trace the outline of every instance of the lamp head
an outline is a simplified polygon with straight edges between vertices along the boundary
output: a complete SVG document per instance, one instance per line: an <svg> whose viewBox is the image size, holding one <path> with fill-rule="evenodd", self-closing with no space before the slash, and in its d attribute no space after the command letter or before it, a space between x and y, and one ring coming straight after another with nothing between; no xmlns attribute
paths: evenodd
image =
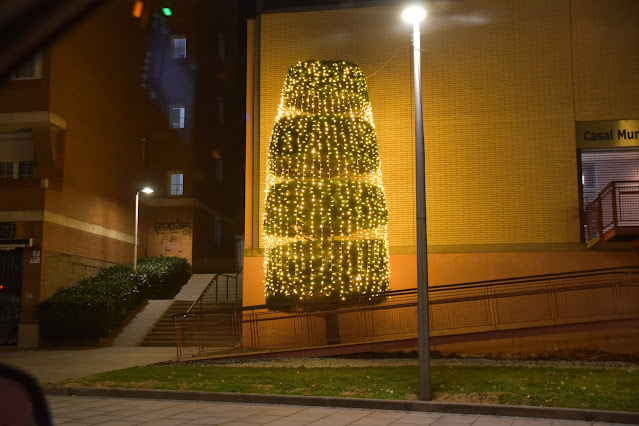
<svg viewBox="0 0 639 426"><path fill-rule="evenodd" d="M146 188L141 189L141 192L148 194L153 193L153 189L149 187L144 187Z"/></svg>
<svg viewBox="0 0 639 426"><path fill-rule="evenodd" d="M403 10L402 15L402 19L407 22L413 24L421 22L425 18L427 14L426 10L422 7L417 5L413 5L415 6L410 6Z"/></svg>

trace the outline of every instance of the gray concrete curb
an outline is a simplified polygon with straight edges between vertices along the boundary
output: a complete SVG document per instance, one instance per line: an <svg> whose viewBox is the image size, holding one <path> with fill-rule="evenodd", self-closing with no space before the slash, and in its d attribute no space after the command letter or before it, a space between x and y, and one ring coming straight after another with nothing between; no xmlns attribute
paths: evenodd
<svg viewBox="0 0 639 426"><path fill-rule="evenodd" d="M511 406L500 405L391 400L283 395L276 395L214 392L112 388L66 387L44 386L45 395L110 397L208 401L272 404L301 405L346 408L356 408L444 413L469 414L555 419L614 423L639 424L639 413L612 411L543 407Z"/></svg>

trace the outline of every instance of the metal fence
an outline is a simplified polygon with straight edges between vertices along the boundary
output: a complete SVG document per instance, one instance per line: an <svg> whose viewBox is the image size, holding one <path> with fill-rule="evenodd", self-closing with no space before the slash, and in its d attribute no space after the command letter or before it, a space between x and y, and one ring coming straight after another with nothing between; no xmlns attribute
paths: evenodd
<svg viewBox="0 0 639 426"><path fill-rule="evenodd" d="M627 267L548 275L440 286L429 288L430 336L439 336L568 324L585 323L639 317L639 267ZM177 353L179 359L216 353L321 347L331 344L352 344L417 338L417 290L386 292L384 302L372 304L365 298L350 299L347 305L316 306L286 311L269 310L264 306L247 307L226 313L206 312L175 317Z"/></svg>
<svg viewBox="0 0 639 426"><path fill-rule="evenodd" d="M598 239L609 239L605 236L621 238L628 235L630 239L639 237L639 181L612 181L598 195L596 199L587 205L585 209L586 238L588 242Z"/></svg>

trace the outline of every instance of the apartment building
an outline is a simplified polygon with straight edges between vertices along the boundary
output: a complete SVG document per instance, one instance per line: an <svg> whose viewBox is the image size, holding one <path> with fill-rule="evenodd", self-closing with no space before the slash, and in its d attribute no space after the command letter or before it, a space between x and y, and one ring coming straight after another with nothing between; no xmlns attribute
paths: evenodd
<svg viewBox="0 0 639 426"><path fill-rule="evenodd" d="M136 193L145 187L153 188L153 194L140 193L138 256L176 256L188 258L195 272L226 271L236 269L236 235L241 234L242 185L243 131L243 106L236 92L244 90L241 69L243 45L239 30L239 7L233 2L174 2L120 0L108 3L21 66L0 87L0 287L2 314L0 321L0 345L36 346L39 329L33 313L38 303L56 291L115 263L133 262Z"/></svg>

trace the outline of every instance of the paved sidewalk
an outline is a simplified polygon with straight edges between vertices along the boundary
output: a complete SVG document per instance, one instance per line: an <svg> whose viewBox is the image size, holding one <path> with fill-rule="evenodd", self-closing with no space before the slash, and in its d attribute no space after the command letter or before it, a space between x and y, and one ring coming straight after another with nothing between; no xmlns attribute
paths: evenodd
<svg viewBox="0 0 639 426"><path fill-rule="evenodd" d="M612 423L606 423L478 415L453 414L406 411L394 411L370 409L317 407L305 406L218 402L114 398L67 396L49 396L48 398L55 424L76 425L98 424L103 425L197 425L254 426L260 425L281 426L310 425L315 426L385 426L389 425L398 426L424 425L441 426L590 426L612 426Z"/></svg>
<svg viewBox="0 0 639 426"><path fill-rule="evenodd" d="M107 347L95 349L65 350L34 350L24 351L0 350L0 363L16 366L30 373L42 383L52 383L66 379L86 376L103 372L136 366L145 365L176 359L176 349L172 347Z"/></svg>

